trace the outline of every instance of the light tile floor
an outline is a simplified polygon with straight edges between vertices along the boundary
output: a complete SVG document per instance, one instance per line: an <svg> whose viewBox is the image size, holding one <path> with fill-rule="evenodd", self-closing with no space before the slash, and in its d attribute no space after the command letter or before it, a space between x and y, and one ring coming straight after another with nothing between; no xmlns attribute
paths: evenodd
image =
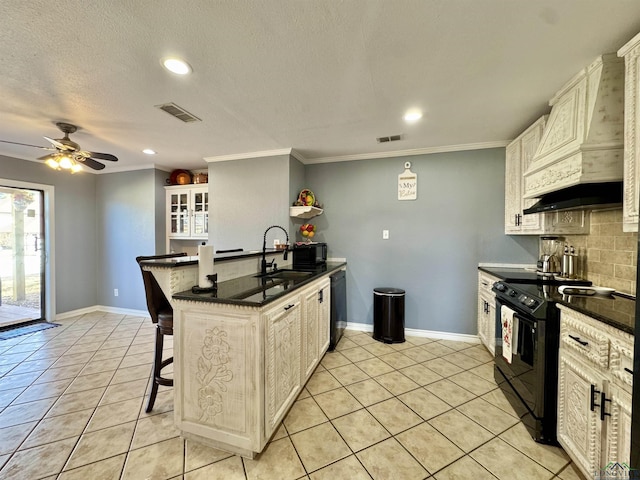
<svg viewBox="0 0 640 480"><path fill-rule="evenodd" d="M154 341L154 328L147 318L97 312L59 322L62 326L0 342L0 479L165 479L206 480L303 479L322 480L353 479L516 480L553 479L572 480L581 478L562 449L533 443L493 380L492 359L482 345L413 337L401 344L387 345L374 341L368 333L346 331L335 352L328 352L264 452L256 460L249 460L182 439L173 426L173 389L161 386L153 413L145 414ZM172 354L170 340L165 355Z"/></svg>

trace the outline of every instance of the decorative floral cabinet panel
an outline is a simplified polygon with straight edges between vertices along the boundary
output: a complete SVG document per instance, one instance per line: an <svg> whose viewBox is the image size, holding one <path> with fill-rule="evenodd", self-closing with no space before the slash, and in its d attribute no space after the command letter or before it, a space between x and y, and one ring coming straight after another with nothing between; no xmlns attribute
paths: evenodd
<svg viewBox="0 0 640 480"><path fill-rule="evenodd" d="M256 393L261 389L260 369L262 354L262 342L258 342L259 320L258 310L245 307L224 306L213 317L202 303L190 302L189 307L180 309L178 318L174 319L174 372L175 424L187 436L197 440L215 438L222 442L229 442L236 446L239 452L254 451L260 447L260 439L254 432L259 432L260 398ZM212 447L219 444L208 442Z"/></svg>
<svg viewBox="0 0 640 480"><path fill-rule="evenodd" d="M280 303L264 314L264 320L266 340L265 377L265 406L266 410L265 423L266 437L270 437L283 419L301 389L301 364L302 352L300 340L301 336L301 304L300 297L296 296Z"/></svg>
<svg viewBox="0 0 640 480"><path fill-rule="evenodd" d="M492 355L495 354L495 340L496 330L495 326L496 318L495 295L491 289L494 282L498 281L498 278L481 271L478 271L478 314L477 318L478 336L485 347L489 350Z"/></svg>
<svg viewBox="0 0 640 480"><path fill-rule="evenodd" d="M201 443L250 458L261 452L295 401L302 388L319 363L329 344L330 281L327 275L263 308L185 300L174 300L174 412L176 426L184 437L193 439ZM162 291L171 292L164 277L159 275Z"/></svg>
<svg viewBox="0 0 640 480"><path fill-rule="evenodd" d="M629 463L631 432L631 408L633 348L633 336L560 304L561 322L559 360L559 393L557 434L559 442L588 479L612 462Z"/></svg>
<svg viewBox="0 0 640 480"><path fill-rule="evenodd" d="M623 207L623 231L628 232L638 232L640 189L640 167L638 163L640 156L640 62L640 33L618 51L618 56L625 58L625 94L624 117L624 128Z"/></svg>
<svg viewBox="0 0 640 480"><path fill-rule="evenodd" d="M598 396L603 389L604 377L584 362L579 361L570 354L565 352L561 347L559 359L559 385L557 437L559 442L570 455L576 464L589 479L600 465L601 449L601 433L602 423L595 405L599 400Z"/></svg>

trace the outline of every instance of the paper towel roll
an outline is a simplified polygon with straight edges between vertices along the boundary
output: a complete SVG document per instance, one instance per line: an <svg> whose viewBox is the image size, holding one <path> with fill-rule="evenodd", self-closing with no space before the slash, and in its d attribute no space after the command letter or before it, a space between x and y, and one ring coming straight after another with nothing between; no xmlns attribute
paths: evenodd
<svg viewBox="0 0 640 480"><path fill-rule="evenodd" d="M212 245L198 245L198 286L201 288L207 288L212 286L213 284L206 276L214 274L214 249Z"/></svg>

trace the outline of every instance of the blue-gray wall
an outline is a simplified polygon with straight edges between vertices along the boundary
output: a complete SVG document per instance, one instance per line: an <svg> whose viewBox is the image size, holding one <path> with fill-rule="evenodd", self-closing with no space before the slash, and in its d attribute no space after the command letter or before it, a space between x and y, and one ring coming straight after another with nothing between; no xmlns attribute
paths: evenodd
<svg viewBox="0 0 640 480"><path fill-rule="evenodd" d="M393 287L406 289L405 322L407 328L470 334L477 334L477 265L482 262L517 263L534 263L537 255L537 236L511 237L504 235L504 148L483 150L311 165L306 165L306 183L324 205L324 214L311 220L318 226L318 240L329 242L329 256L346 258L348 262L348 313L350 322L373 324L372 290L376 287ZM412 163L411 170L418 174L418 199L414 201L397 201L398 175L403 172L406 160ZM390 230L390 239L382 240L382 229Z"/></svg>
<svg viewBox="0 0 640 480"><path fill-rule="evenodd" d="M262 249L263 234L270 225L280 225L286 229L290 222L288 208L289 202L289 155L275 156L222 162L210 163L208 173L210 206L209 241L216 250L223 249L242 248L246 250ZM270 230L267 240L267 247L273 247L273 239L278 238L284 241L284 235L279 229Z"/></svg>
<svg viewBox="0 0 640 480"><path fill-rule="evenodd" d="M157 171L149 169L130 172L98 175L96 185L96 212L98 247L96 260L98 264L97 287L97 299L99 305L144 310L146 309L143 285L139 267L135 261L136 255L155 255L158 243L164 243L165 232L158 238L156 219L161 215L164 219L165 201L163 185L165 175L159 175ZM118 289L120 296L114 297L114 289Z"/></svg>
<svg viewBox="0 0 640 480"><path fill-rule="evenodd" d="M96 175L88 173L71 175L67 172L53 170L41 163L0 156L0 178L54 186L55 261L56 314L99 305L104 305L128 309L146 310L143 285L135 256L153 254L163 250L165 238L164 224L165 196L163 188L167 173L153 170ZM119 288L119 297L113 297L113 288Z"/></svg>

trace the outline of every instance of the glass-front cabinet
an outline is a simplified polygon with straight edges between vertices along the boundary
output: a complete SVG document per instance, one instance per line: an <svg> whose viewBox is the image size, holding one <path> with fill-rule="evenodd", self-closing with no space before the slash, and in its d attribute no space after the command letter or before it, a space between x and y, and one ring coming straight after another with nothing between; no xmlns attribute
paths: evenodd
<svg viewBox="0 0 640 480"><path fill-rule="evenodd" d="M192 189L190 199L191 197L192 213L192 236L201 237L207 237L208 233L208 188L204 189Z"/></svg>
<svg viewBox="0 0 640 480"><path fill-rule="evenodd" d="M208 240L209 202L208 185L204 184L199 186L189 185L170 186L166 187L167 235L167 252L171 252L171 239L194 240Z"/></svg>

